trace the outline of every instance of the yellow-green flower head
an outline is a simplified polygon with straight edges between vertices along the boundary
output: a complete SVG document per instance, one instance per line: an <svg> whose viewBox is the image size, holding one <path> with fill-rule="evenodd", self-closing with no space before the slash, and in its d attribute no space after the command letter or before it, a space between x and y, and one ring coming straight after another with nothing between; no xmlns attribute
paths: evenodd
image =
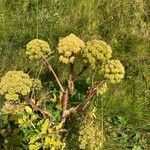
<svg viewBox="0 0 150 150"><path fill-rule="evenodd" d="M59 56L59 61L61 61L61 62L66 64L71 63L73 63L75 58L74 55L79 53L85 46L84 42L79 38L73 34L70 34L70 35L63 38L60 38L58 45L58 49L57 47L59 54L61 54L60 58Z"/></svg>
<svg viewBox="0 0 150 150"><path fill-rule="evenodd" d="M90 122L88 120L88 122L84 124L80 127L79 134L79 139L78 137L79 145L80 149L85 150L93 150L97 149L99 150L103 148L103 144L105 141L105 137L103 136L103 132L99 129L98 125L94 124L96 123Z"/></svg>
<svg viewBox="0 0 150 150"><path fill-rule="evenodd" d="M29 106L25 106L25 110L27 112L25 113L32 114L33 111L32 110Z"/></svg>
<svg viewBox="0 0 150 150"><path fill-rule="evenodd" d="M42 84L40 80L38 79L31 78L32 82L32 89L38 91L42 89Z"/></svg>
<svg viewBox="0 0 150 150"><path fill-rule="evenodd" d="M105 77L109 79L111 83L119 83L124 77L125 72L124 67L119 60L109 60L107 64L103 64L102 67L101 71L103 72Z"/></svg>
<svg viewBox="0 0 150 150"><path fill-rule="evenodd" d="M31 59L39 59L43 57L43 56L47 56L51 51L50 47L48 43L42 40L38 39L35 39L31 41L27 44L26 49L27 49L26 53L29 57Z"/></svg>
<svg viewBox="0 0 150 150"><path fill-rule="evenodd" d="M83 52L83 55L88 61L91 65L91 66L95 66L95 64L97 60L104 61L110 59L112 56L112 50L110 46L108 44L101 40L99 40L93 39L95 40L88 41L86 44L85 48Z"/></svg>
<svg viewBox="0 0 150 150"><path fill-rule="evenodd" d="M105 83L97 90L97 94L100 95L104 94L107 90L108 88L106 83Z"/></svg>
<svg viewBox="0 0 150 150"><path fill-rule="evenodd" d="M24 96L28 94L29 93L32 86L32 81L27 74L26 74L22 71L9 71L1 78L0 87L0 93L1 95L5 95L6 100L18 100L19 96L19 94L22 94Z"/></svg>

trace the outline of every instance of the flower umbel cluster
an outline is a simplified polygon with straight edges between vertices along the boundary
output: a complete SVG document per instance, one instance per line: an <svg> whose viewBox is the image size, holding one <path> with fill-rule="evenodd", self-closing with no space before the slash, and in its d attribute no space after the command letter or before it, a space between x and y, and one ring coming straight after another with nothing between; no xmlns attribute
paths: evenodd
<svg viewBox="0 0 150 150"><path fill-rule="evenodd" d="M92 41L88 41L86 44L86 46L83 52L84 53L83 55L88 61L91 66L94 67L97 60L104 61L110 59L112 56L112 50L110 46L108 44L101 40L90 40Z"/></svg>
<svg viewBox="0 0 150 150"><path fill-rule="evenodd" d="M125 72L124 67L119 60L109 60L107 63L102 65L102 69L100 70L104 73L104 77L110 80L111 83L119 83L124 77Z"/></svg>
<svg viewBox="0 0 150 150"><path fill-rule="evenodd" d="M73 34L70 34L70 35L60 39L59 42L58 46L58 50L59 54L61 54L60 58L59 56L59 61L66 64L71 63L73 63L75 58L75 54L77 54L83 49L85 45L84 42Z"/></svg>
<svg viewBox="0 0 150 150"><path fill-rule="evenodd" d="M103 132L98 128L98 124L97 126L94 122L88 122L84 124L80 127L79 135L79 139L78 140L80 144L79 143L80 149L85 150L99 150L103 148L103 144L105 140L104 135L103 137Z"/></svg>
<svg viewBox="0 0 150 150"><path fill-rule="evenodd" d="M42 84L40 80L38 79L31 78L32 82L32 89L38 91L42 89Z"/></svg>
<svg viewBox="0 0 150 150"><path fill-rule="evenodd" d="M7 100L18 100L19 96L19 94L20 94L24 96L28 94L29 93L32 86L32 81L27 74L26 74L22 71L8 71L5 76L1 78L0 87L0 94L4 95L5 94L6 101Z"/></svg>
<svg viewBox="0 0 150 150"><path fill-rule="evenodd" d="M51 51L50 47L48 43L42 40L38 39L35 39L31 41L27 44L26 50L27 49L26 53L32 61L32 59L39 59L44 56L47 56Z"/></svg>

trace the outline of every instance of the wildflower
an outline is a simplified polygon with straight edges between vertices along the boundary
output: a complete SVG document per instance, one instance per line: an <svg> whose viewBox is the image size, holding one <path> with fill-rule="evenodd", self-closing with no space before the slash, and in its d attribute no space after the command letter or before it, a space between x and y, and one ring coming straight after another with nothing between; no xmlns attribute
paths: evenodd
<svg viewBox="0 0 150 150"><path fill-rule="evenodd" d="M125 72L124 67L119 60L109 60L108 62L103 64L102 67L101 71L104 73L104 77L110 80L111 83L118 83L123 79Z"/></svg>
<svg viewBox="0 0 150 150"><path fill-rule="evenodd" d="M59 41L58 48L57 47L59 54L61 54L60 58L59 56L59 61L66 64L71 63L73 63L75 59L75 55L79 53L85 46L84 42L76 36L74 34L70 34L70 35L60 39Z"/></svg>
<svg viewBox="0 0 150 150"><path fill-rule="evenodd" d="M44 56L48 55L51 51L50 47L48 43L42 40L38 39L35 39L33 40L28 43L26 48L27 48L26 54L28 55L30 59L39 59L43 57Z"/></svg>

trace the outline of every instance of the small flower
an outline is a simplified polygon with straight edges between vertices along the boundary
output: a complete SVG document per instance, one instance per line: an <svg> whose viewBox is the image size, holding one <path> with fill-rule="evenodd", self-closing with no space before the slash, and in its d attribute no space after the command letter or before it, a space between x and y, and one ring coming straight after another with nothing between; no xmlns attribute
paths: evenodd
<svg viewBox="0 0 150 150"><path fill-rule="evenodd" d="M35 39L31 41L27 44L26 50L27 49L26 53L32 61L32 59L39 59L43 57L41 56L45 56L48 55L51 51L50 47L48 43L42 40L38 39Z"/></svg>
<svg viewBox="0 0 150 150"><path fill-rule="evenodd" d="M5 74L6 75L2 77L0 84L0 93L4 95L5 93L5 95L6 100L18 100L19 96L19 94L26 95L29 93L32 86L32 81L27 74L26 74L22 71L9 71Z"/></svg>
<svg viewBox="0 0 150 150"><path fill-rule="evenodd" d="M101 72L105 73L104 74L104 77L110 80L111 83L119 83L124 77L125 72L124 67L119 60L109 60L108 62L103 64L102 67Z"/></svg>
<svg viewBox="0 0 150 150"><path fill-rule="evenodd" d="M71 63L73 63L75 58L75 55L79 53L85 46L84 42L76 36L74 34L70 34L70 35L63 38L60 38L58 46L57 50L58 49L59 54L61 54L60 58L59 56L59 61L66 64Z"/></svg>
<svg viewBox="0 0 150 150"><path fill-rule="evenodd" d="M84 50L83 51L83 57L88 60L89 64L91 64L91 66L94 66L95 64L98 60L103 62L111 58L112 56L112 50L110 46L108 44L101 40L92 40L87 42Z"/></svg>
<svg viewBox="0 0 150 150"><path fill-rule="evenodd" d="M75 59L75 58L76 57L72 56L69 61L71 62L69 63L73 63Z"/></svg>
<svg viewBox="0 0 150 150"><path fill-rule="evenodd" d="M32 80L32 89L38 91L42 89L42 84L40 80L38 79L31 78Z"/></svg>
<svg viewBox="0 0 150 150"><path fill-rule="evenodd" d="M25 106L25 109L26 113L31 114L32 114L32 110L29 106Z"/></svg>

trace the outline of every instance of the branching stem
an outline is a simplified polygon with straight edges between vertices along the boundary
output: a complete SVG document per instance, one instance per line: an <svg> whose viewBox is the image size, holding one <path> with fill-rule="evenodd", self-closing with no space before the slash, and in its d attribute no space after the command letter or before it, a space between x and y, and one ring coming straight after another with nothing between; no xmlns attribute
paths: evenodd
<svg viewBox="0 0 150 150"><path fill-rule="evenodd" d="M50 114L48 112L44 111L33 103L32 100L28 100L29 105L34 109L32 110L38 111L42 114L44 118L48 117Z"/></svg>
<svg viewBox="0 0 150 150"><path fill-rule="evenodd" d="M47 65L50 72L52 72L56 80L56 81L58 84L62 92L64 92L64 89L60 82L60 81L55 72L51 66L48 61L44 56L43 58L44 60Z"/></svg>
<svg viewBox="0 0 150 150"><path fill-rule="evenodd" d="M68 86L69 92L72 93L74 89L74 64L70 64L69 73Z"/></svg>
<svg viewBox="0 0 150 150"><path fill-rule="evenodd" d="M80 104L75 107L73 107L66 111L66 116L65 117L67 118L69 116L71 115L69 114L76 113L80 110L83 110L81 111L85 110L90 103L91 99L93 98L96 93L98 88L100 88L103 84L104 82L105 84L105 81L101 81L101 82L93 87L93 86L89 88L88 93L87 91L87 95L84 101Z"/></svg>

